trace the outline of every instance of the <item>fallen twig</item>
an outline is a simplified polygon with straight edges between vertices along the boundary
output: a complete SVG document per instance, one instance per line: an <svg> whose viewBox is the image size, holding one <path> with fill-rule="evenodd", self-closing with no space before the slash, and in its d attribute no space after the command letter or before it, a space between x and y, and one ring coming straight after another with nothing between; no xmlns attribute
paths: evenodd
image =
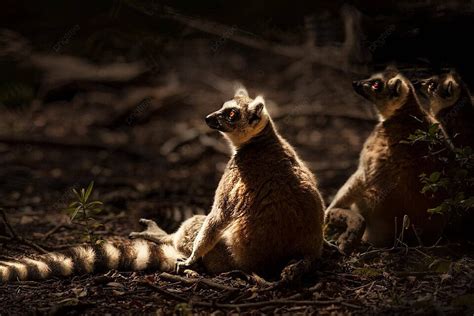
<svg viewBox="0 0 474 316"><path fill-rule="evenodd" d="M403 250L403 251L407 251L412 250L417 252L425 256L429 256L425 253L421 251L424 250L429 250L444 249L448 249L448 250L454 245L458 245L456 244L452 244L440 246L438 245L439 241L434 245L432 246L427 246L405 247L398 247L382 248L376 249L363 253L359 254L358 260L365 260L373 258L373 257L379 253L384 252L391 252Z"/></svg>
<svg viewBox="0 0 474 316"><path fill-rule="evenodd" d="M0 213L2 217L4 223L9 231L12 238L17 238L17 236L16 232L11 225L8 220L5 212L3 208L0 208Z"/></svg>
<svg viewBox="0 0 474 316"><path fill-rule="evenodd" d="M47 240L50 236L54 234L62 228L65 227L67 227L67 225L63 223L59 223L59 224L46 233L45 233L41 239L41 241L43 241Z"/></svg>
<svg viewBox="0 0 474 316"><path fill-rule="evenodd" d="M184 302L188 301L188 299L177 294L172 293L154 284L149 281L140 281L139 284L146 286L154 290L155 290L161 294L162 294L171 298L179 301Z"/></svg>
<svg viewBox="0 0 474 316"><path fill-rule="evenodd" d="M346 302L341 299L329 300L296 300L280 299L276 299L278 300L273 300L257 302L234 304L219 303L199 302L191 302L191 304L195 306L206 307L213 307L231 309L239 309L256 308L260 308L275 305L297 305L301 306L308 305L308 306L315 305L319 306L324 305L336 305L338 304L357 309L361 308L360 306Z"/></svg>
<svg viewBox="0 0 474 316"><path fill-rule="evenodd" d="M63 139L57 139L33 137L28 138L26 137L20 137L11 135L9 136L4 135L0 137L0 143L15 145L30 145L56 147L61 147L81 149L98 150L103 150L123 153L132 157L141 158L146 158L150 156L142 152L142 149L135 148L125 144L123 145L113 145L101 143L85 142L76 140L76 141L67 140Z"/></svg>
<svg viewBox="0 0 474 316"><path fill-rule="evenodd" d="M271 42L261 38L247 36L235 26L230 27L216 22L210 22L200 19L187 16L181 14L171 7L163 7L164 11L162 17L173 20L205 33L211 34L222 37L224 33L226 38L243 45L256 49L270 52L274 54L287 57L293 59L306 59L311 62L331 67L337 69L358 71L355 67L348 65L350 58L360 53L358 50L358 44L359 38L356 30L360 27L360 20L354 10L342 10L342 16L344 23L345 39L342 45L329 45L322 47L313 47L309 50L307 41L299 45L283 45Z"/></svg>
<svg viewBox="0 0 474 316"><path fill-rule="evenodd" d="M160 274L160 278L161 278L172 281L176 281L187 284L203 284L207 286L218 290L231 291L236 291L240 289L218 283L206 278L192 278L184 277L164 272Z"/></svg>
<svg viewBox="0 0 474 316"><path fill-rule="evenodd" d="M392 274L399 277L408 276L425 276L438 275L443 274L443 272L431 271L394 271Z"/></svg>
<svg viewBox="0 0 474 316"><path fill-rule="evenodd" d="M0 213L2 217L2 219L9 231L11 235L11 237L4 236L0 236L2 240L8 241L15 240L36 250L44 254L49 252L45 250L45 249L38 245L33 242L30 241L17 234L17 233L13 228L9 222L7 218L6 214L3 208L0 208Z"/></svg>

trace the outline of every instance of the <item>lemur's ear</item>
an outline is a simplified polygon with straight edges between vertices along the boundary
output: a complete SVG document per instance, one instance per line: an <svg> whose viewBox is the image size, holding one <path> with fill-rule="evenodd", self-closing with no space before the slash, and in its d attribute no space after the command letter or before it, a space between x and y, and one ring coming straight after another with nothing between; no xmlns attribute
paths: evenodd
<svg viewBox="0 0 474 316"><path fill-rule="evenodd" d="M450 80L449 81L447 84L446 88L446 92L448 96L452 96L453 94L453 82L454 81Z"/></svg>
<svg viewBox="0 0 474 316"><path fill-rule="evenodd" d="M249 97L248 93L245 87L241 86L237 88L235 92L234 97L240 96L241 97Z"/></svg>
<svg viewBox="0 0 474 316"><path fill-rule="evenodd" d="M399 71L395 65L394 64L390 64L386 66L385 71L390 71L397 72Z"/></svg>
<svg viewBox="0 0 474 316"><path fill-rule="evenodd" d="M453 76L458 75L457 72L455 68L449 68L448 74L452 75Z"/></svg>
<svg viewBox="0 0 474 316"><path fill-rule="evenodd" d="M401 93L401 80L397 78L395 78L388 81L388 87L390 91L393 96L399 96Z"/></svg>
<svg viewBox="0 0 474 316"><path fill-rule="evenodd" d="M260 120L263 110L265 106L265 101L263 97L259 96L258 96L249 104L248 108L250 115L249 123Z"/></svg>

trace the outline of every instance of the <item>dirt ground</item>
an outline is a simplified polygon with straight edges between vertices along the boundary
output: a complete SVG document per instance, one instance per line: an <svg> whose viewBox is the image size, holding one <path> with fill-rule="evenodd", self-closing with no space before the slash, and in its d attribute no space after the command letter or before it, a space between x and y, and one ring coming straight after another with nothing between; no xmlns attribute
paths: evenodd
<svg viewBox="0 0 474 316"><path fill-rule="evenodd" d="M219 108L223 102L231 98L236 80L245 84L252 95L263 94L279 131L293 145L315 173L327 203L355 168L362 144L374 125L376 117L369 104L352 92L351 81L356 75L325 67L314 65L301 74L301 66L289 63L287 59L222 41L212 46L202 39L181 38L154 58L144 60L146 72L130 80L106 83L88 80L77 80L60 84L52 79L53 71L42 73L43 84L30 105L22 107L1 107L0 112L0 188L1 204L18 235L47 250L56 250L83 242L83 227L70 221L63 209L73 200L72 189L86 187L90 181L96 182L93 198L104 202L104 211L96 217L102 225L95 233L102 238L126 238L129 232L139 229L138 219L142 217L155 219L171 232L184 217L197 213L206 213L212 202L213 193L229 154L228 146L218 133L210 130L204 123L205 115ZM264 281L237 271L213 277L187 279L151 271L144 273L112 272L38 282L23 282L0 285L0 314L160 314L294 313L343 314L461 314L472 315L474 311L474 245L453 243L445 238L435 247L416 247L373 250L364 244L354 256L342 257L331 249L326 249L318 271L296 287L273 289ZM0 239L0 259L39 252L21 241ZM8 236L7 226L0 224L0 235Z"/></svg>

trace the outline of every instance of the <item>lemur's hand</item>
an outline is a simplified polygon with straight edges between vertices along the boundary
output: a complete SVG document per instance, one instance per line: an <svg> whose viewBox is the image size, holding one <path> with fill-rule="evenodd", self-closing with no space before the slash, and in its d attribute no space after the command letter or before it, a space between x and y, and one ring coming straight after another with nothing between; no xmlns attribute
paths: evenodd
<svg viewBox="0 0 474 316"><path fill-rule="evenodd" d="M344 254L349 255L359 244L365 230L365 219L358 213L350 210L339 208L335 208L326 211L324 233L327 240L335 241L340 251Z"/></svg>
<svg viewBox="0 0 474 316"><path fill-rule="evenodd" d="M179 259L178 260L176 263L175 270L176 273L180 274L191 267L197 260L190 256L187 260Z"/></svg>

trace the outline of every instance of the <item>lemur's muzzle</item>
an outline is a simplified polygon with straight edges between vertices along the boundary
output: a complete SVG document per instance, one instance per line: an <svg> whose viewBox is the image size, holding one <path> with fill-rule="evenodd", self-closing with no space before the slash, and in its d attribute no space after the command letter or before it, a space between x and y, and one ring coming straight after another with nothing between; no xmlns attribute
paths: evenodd
<svg viewBox="0 0 474 316"><path fill-rule="evenodd" d="M412 84L415 89L420 89L423 85L424 87L424 82L423 80L415 79L417 80L413 80L412 83Z"/></svg>
<svg viewBox="0 0 474 316"><path fill-rule="evenodd" d="M360 95L364 96L364 97L366 96L366 92L364 90L364 81L362 80L358 81L353 81L352 84L354 91Z"/></svg>
<svg viewBox="0 0 474 316"><path fill-rule="evenodd" d="M221 123L220 125L219 121L217 117L217 114L214 113L207 115L205 119L206 123L210 128L215 129L217 130L221 128Z"/></svg>

